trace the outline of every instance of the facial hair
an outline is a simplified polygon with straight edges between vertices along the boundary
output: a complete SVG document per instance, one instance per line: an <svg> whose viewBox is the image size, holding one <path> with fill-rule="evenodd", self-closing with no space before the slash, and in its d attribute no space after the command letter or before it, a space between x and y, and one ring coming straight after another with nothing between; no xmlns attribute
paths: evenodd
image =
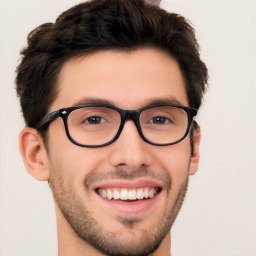
<svg viewBox="0 0 256 256"><path fill-rule="evenodd" d="M171 228L176 217L182 205L188 186L188 177L175 193L172 192L171 183L169 185L169 193L173 193L175 199L168 209L162 213L159 217L158 225L150 228L150 230L143 230L143 235L140 237L136 236L136 226L143 220L129 216L122 217L118 216L117 220L132 234L130 239L121 239L119 232L118 234L110 230L105 230L103 226L95 219L89 208L77 194L68 182L60 175L60 171L52 170L49 184L52 190L55 202L71 227L79 237L90 244L103 254L110 256L147 256L154 252L159 246ZM116 177L128 180L134 179L137 177L150 175L152 177L153 173L150 174L146 169L130 172L124 169L120 169L107 174L107 177L112 179ZM88 185L88 182L92 182L97 178L97 174L92 177L88 178L84 185Z"/></svg>

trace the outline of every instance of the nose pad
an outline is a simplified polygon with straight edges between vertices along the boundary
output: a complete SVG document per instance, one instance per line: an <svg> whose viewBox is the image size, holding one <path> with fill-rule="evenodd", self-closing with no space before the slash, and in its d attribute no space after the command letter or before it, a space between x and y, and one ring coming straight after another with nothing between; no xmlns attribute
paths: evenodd
<svg viewBox="0 0 256 256"><path fill-rule="evenodd" d="M136 170L142 166L149 166L151 163L150 145L144 141L141 137L133 120L126 120L122 131L119 137L112 145L113 149L110 160L112 166L116 167L121 166L125 166L131 168L132 170Z"/></svg>

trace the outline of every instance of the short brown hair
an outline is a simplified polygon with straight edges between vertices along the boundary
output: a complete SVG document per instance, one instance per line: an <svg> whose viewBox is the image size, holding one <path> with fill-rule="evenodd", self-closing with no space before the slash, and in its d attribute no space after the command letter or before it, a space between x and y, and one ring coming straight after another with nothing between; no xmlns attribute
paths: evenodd
<svg viewBox="0 0 256 256"><path fill-rule="evenodd" d="M59 73L64 63L71 58L87 53L108 49L130 50L136 48L151 46L159 48L172 55L178 62L184 77L186 84L186 90L190 107L199 108L201 104L202 96L206 89L208 75L206 66L200 59L199 50L199 46L195 37L194 30L185 18L177 14L167 12L142 0L92 0L75 6L60 15L57 19L55 23L46 23L33 30L28 36L28 44L26 48L21 51L22 59L20 64L17 68L16 87L17 93L20 99L23 115L27 126L34 127L48 111L51 104L57 95L57 81Z"/></svg>

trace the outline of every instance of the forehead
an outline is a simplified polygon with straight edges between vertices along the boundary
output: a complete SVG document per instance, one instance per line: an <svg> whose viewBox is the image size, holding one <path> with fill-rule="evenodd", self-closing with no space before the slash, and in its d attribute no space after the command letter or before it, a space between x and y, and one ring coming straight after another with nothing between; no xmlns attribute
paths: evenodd
<svg viewBox="0 0 256 256"><path fill-rule="evenodd" d="M100 51L67 61L63 66L58 78L58 95L51 107L51 111L64 107L68 107L84 103L97 102L107 101L118 107L126 109L135 109L143 107L151 102L164 101L172 102L181 105L188 106L188 101L185 89L185 83L177 61L168 54L158 49L152 48L143 48L132 51L122 51L112 50Z"/></svg>

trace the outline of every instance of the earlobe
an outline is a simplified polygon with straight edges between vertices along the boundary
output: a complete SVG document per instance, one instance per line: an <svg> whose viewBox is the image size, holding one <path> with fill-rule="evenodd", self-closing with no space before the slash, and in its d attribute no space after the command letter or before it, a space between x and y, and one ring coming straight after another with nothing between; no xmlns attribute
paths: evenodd
<svg viewBox="0 0 256 256"><path fill-rule="evenodd" d="M24 164L29 174L33 177L38 180L43 181L49 180L50 173L49 172L48 156L47 153L43 140L37 130L33 128L27 127L22 130L22 131L19 138L19 149L24 162Z"/></svg>
<svg viewBox="0 0 256 256"><path fill-rule="evenodd" d="M190 175L194 175L197 172L199 164L200 154L199 150L200 146L201 134L201 130L199 125L197 125L193 135L193 155L191 157L189 172Z"/></svg>

